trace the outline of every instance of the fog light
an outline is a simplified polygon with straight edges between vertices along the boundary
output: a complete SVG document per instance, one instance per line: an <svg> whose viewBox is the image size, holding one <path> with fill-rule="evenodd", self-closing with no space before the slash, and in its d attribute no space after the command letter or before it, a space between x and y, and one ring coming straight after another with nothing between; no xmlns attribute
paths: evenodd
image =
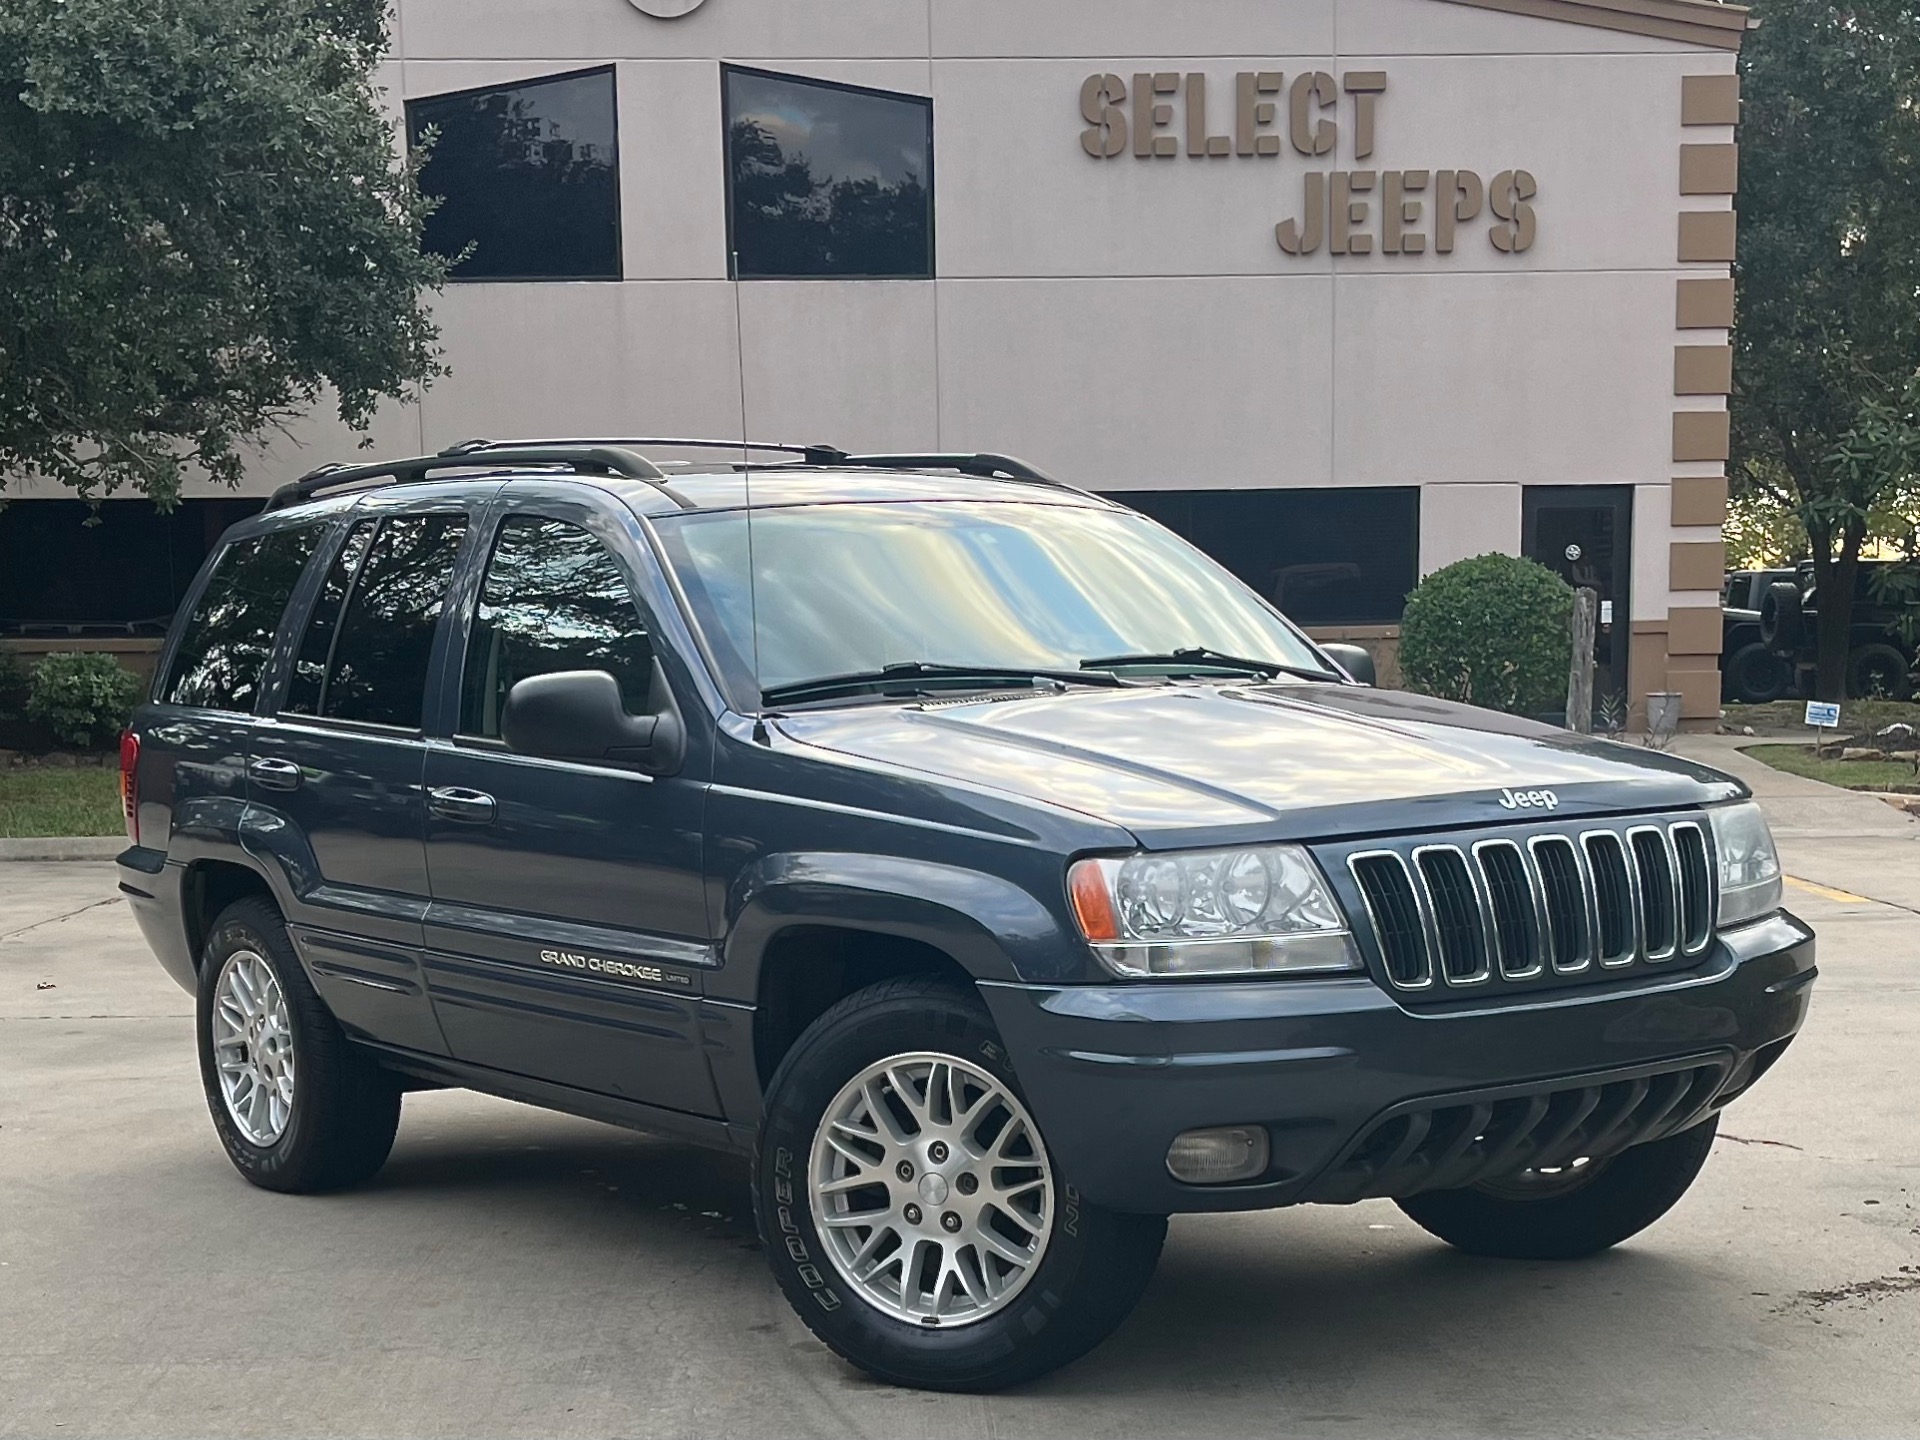
<svg viewBox="0 0 1920 1440"><path fill-rule="evenodd" d="M1265 1129L1249 1126L1239 1126L1188 1131L1178 1136L1168 1150L1167 1167L1175 1178L1185 1183L1209 1185L1225 1184L1255 1179L1267 1170L1270 1158L1269 1139Z"/></svg>

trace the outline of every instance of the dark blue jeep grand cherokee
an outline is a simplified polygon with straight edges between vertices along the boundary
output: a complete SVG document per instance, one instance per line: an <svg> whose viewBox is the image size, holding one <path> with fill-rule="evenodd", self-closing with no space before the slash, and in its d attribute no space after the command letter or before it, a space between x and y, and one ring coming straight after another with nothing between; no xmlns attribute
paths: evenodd
<svg viewBox="0 0 1920 1440"><path fill-rule="evenodd" d="M164 967L197 996L200 1069L221 1141L249 1181L286 1192L350 1186L382 1166L408 1089L455 1085L751 1154L757 1219L775 1275L807 1325L848 1360L895 1383L980 1390L1029 1378L1084 1353L1119 1324L1150 1278L1170 1214L1389 1197L1441 1239L1482 1255L1574 1258L1617 1243L1661 1217L1701 1169L1721 1110L1778 1059L1803 1020L1815 971L1813 935L1786 912L1769 830L1736 781L1676 759L1366 684L1218 566L1145 518L996 455L851 456L823 447L708 463L654 463L632 441L494 444L307 477L227 536L195 585L122 752L130 829L120 882Z"/></svg>

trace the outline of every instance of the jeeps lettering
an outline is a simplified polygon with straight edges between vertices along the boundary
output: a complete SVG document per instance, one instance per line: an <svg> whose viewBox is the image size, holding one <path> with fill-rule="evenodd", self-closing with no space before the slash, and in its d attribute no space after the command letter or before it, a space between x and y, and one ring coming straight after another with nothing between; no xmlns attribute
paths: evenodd
<svg viewBox="0 0 1920 1440"><path fill-rule="evenodd" d="M1543 809L1550 811L1556 810L1561 803L1557 793L1551 790L1536 790L1518 791L1502 789L1498 802L1503 809L1512 810Z"/></svg>
<svg viewBox="0 0 1920 1440"><path fill-rule="evenodd" d="M680 972L668 971L656 966L603 959L599 957L560 950L544 949L539 952L540 963L553 967L690 990L693 984L691 976Z"/></svg>

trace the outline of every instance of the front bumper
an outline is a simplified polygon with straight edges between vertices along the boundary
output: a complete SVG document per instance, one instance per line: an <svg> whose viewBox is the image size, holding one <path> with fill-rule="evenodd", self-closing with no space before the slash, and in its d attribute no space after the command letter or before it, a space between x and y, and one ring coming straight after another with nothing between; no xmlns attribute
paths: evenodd
<svg viewBox="0 0 1920 1440"><path fill-rule="evenodd" d="M1566 1112L1559 1095L1590 1093L1601 1110L1631 1093L1644 1109L1665 1102L1664 1124L1631 1137L1644 1140L1703 1119L1740 1093L1779 1057L1804 1021L1816 972L1813 932L1785 913L1722 938L1704 962L1686 973L1542 994L1530 999L1408 1010L1366 976L1207 984L1169 983L1084 987L981 985L1050 1151L1063 1173L1088 1200L1114 1210L1150 1213L1249 1210L1426 1188L1391 1171L1357 1183L1352 1168L1374 1150L1396 1148L1391 1123L1411 1114L1450 1116L1469 1146L1480 1107L1514 1116L1544 1101ZM1167 1147L1184 1130L1231 1125L1265 1126L1273 1156L1266 1175L1246 1184L1203 1188L1176 1181L1166 1168Z"/></svg>

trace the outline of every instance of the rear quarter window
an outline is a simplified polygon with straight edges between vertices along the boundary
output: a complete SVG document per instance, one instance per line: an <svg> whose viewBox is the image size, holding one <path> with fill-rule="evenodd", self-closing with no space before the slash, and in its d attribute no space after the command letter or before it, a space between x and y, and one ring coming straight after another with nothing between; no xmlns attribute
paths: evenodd
<svg viewBox="0 0 1920 1440"><path fill-rule="evenodd" d="M293 593L318 544L322 527L310 523L234 542L224 550L185 627L161 697L167 704L251 714L259 697L275 635Z"/></svg>

